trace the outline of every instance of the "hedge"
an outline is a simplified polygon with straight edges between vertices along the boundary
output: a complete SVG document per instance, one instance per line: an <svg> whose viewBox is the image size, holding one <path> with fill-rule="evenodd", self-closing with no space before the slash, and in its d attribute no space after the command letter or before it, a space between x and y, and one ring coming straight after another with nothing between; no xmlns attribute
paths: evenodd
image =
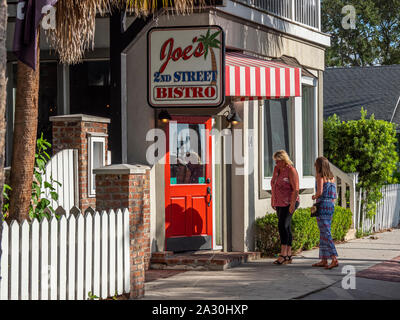
<svg viewBox="0 0 400 320"><path fill-rule="evenodd" d="M319 245L319 230L316 219L310 216L310 208L300 208L293 213L292 224L293 240L292 249L294 252L300 250L309 250ZM257 218L255 222L256 228L256 250L263 254L261 255L270 256L280 252L280 240L278 228L278 219L276 213L272 214L267 214L263 217ZM333 239L337 241L343 241L352 223L352 214L350 210L336 205L332 221L331 230Z"/></svg>

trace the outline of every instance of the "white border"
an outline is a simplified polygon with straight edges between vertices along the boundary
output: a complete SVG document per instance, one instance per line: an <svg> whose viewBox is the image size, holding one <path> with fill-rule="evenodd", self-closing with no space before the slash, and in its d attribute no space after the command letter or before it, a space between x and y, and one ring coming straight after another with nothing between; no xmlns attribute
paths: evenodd
<svg viewBox="0 0 400 320"><path fill-rule="evenodd" d="M213 199L212 204L212 213L213 233L213 250L218 250L222 249L222 245L216 245L216 216L215 218L216 212L215 201L216 197L215 170L215 164L216 166L215 157L215 151L216 144L215 140L216 136L212 135L211 143L212 143L211 149L212 155L211 159L212 163L211 165L212 171L212 178L211 176L212 182L212 195ZM212 123L211 128L213 128L215 124L215 120L216 119L212 118Z"/></svg>
<svg viewBox="0 0 400 320"><path fill-rule="evenodd" d="M102 165L105 166L105 152L106 154L105 145L105 137L96 136L90 135L88 138L88 197L94 197L96 196L96 192L94 186L92 185L93 165L93 155L92 157L93 146L94 142L99 142L103 143L103 158Z"/></svg>

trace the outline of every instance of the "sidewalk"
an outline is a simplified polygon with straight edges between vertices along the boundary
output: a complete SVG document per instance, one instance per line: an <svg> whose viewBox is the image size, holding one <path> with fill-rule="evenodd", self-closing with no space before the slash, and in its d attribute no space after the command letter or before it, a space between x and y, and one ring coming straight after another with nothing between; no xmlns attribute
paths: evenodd
<svg viewBox="0 0 400 320"><path fill-rule="evenodd" d="M332 300L337 299L400 299L400 259L388 263L387 261L400 256L400 230L396 229L390 232L376 234L377 239L366 238L353 240L346 243L337 245L340 267L328 271L322 268L312 268L311 264L318 261L318 249L303 252L295 257L292 264L279 266L271 264L275 259L261 259L246 263L237 267L223 271L188 271L176 274L170 277L156 280L146 283L144 300L164 299L175 300L231 299L235 300L318 299ZM357 272L356 283L356 289L343 289L341 285L342 280L346 273L342 274L342 268L347 265L353 266Z"/></svg>

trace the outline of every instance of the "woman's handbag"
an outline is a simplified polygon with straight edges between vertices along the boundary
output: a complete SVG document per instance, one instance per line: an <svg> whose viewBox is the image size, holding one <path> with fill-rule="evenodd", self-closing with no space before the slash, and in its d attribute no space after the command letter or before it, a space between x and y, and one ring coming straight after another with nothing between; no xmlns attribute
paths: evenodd
<svg viewBox="0 0 400 320"><path fill-rule="evenodd" d="M313 206L311 208L311 217L318 217L319 213L318 214L319 208L320 203L316 202L318 203L313 204Z"/></svg>

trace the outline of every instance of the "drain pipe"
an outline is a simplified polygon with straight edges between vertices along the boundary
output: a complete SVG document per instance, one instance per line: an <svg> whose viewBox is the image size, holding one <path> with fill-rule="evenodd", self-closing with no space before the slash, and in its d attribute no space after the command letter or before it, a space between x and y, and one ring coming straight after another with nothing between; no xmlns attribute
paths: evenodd
<svg viewBox="0 0 400 320"><path fill-rule="evenodd" d="M400 95L399 97L393 113L391 118L390 122L392 122L394 117L397 110L397 108L400 102Z"/></svg>

